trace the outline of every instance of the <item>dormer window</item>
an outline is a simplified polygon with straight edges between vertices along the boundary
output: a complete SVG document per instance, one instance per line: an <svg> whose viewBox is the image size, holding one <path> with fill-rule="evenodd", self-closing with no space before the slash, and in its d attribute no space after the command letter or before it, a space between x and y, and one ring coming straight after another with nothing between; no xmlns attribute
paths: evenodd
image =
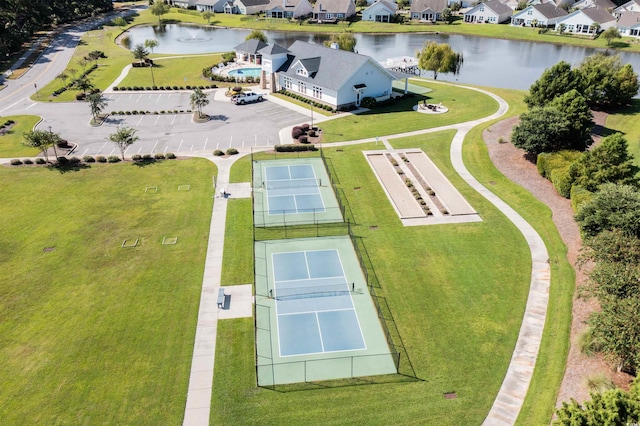
<svg viewBox="0 0 640 426"><path fill-rule="evenodd" d="M303 68L298 68L296 72L297 74L298 75L306 77L308 77L308 75L307 71Z"/></svg>

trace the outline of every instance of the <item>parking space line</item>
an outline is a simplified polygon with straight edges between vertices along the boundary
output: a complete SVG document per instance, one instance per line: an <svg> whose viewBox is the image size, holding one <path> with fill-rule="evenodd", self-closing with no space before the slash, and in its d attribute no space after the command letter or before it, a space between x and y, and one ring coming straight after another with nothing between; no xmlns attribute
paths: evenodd
<svg viewBox="0 0 640 426"><path fill-rule="evenodd" d="M157 140L152 149L151 152L152 153L155 151L157 144L158 146L159 140Z"/></svg>
<svg viewBox="0 0 640 426"><path fill-rule="evenodd" d="M100 148L97 152L99 154L101 153L104 148L107 144L109 142L105 142Z"/></svg>
<svg viewBox="0 0 640 426"><path fill-rule="evenodd" d="M183 139L181 139L181 141L178 147L177 151L180 152L181 147L183 143Z"/></svg>
<svg viewBox="0 0 640 426"><path fill-rule="evenodd" d="M154 122L154 126L156 126L158 121L159 121L160 117L160 116L159 114Z"/></svg>
<svg viewBox="0 0 640 426"><path fill-rule="evenodd" d="M142 121L144 117L144 115L142 115L138 121L136 125L140 125L140 124Z"/></svg>
<svg viewBox="0 0 640 426"><path fill-rule="evenodd" d="M206 149L209 137L208 139L208 136L205 140L205 142L203 150L207 151L206 150Z"/></svg>
<svg viewBox="0 0 640 426"><path fill-rule="evenodd" d="M173 125L177 117L177 113L176 116L175 114L172 120L171 125Z"/></svg>
<svg viewBox="0 0 640 426"><path fill-rule="evenodd" d="M138 98L135 102L138 103L142 97L144 95L140 94Z"/></svg>

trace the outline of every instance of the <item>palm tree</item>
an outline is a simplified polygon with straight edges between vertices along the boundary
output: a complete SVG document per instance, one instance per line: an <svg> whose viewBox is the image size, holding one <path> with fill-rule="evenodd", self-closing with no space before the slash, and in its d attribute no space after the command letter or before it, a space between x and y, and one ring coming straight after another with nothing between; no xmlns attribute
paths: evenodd
<svg viewBox="0 0 640 426"><path fill-rule="evenodd" d="M210 23L211 18L215 16L215 13L214 13L210 11L204 11L203 13L202 11L202 16L207 22L207 24L211 24Z"/></svg>
<svg viewBox="0 0 640 426"><path fill-rule="evenodd" d="M198 118L203 118L202 108L208 105L210 101L205 93L199 88L195 88L190 98L192 108L197 110L198 114Z"/></svg>
<svg viewBox="0 0 640 426"><path fill-rule="evenodd" d="M97 123L98 119L98 115L102 112L107 105L107 100L103 97L101 93L94 93L87 96L87 101L89 102L90 108L93 118L93 123Z"/></svg>
<svg viewBox="0 0 640 426"><path fill-rule="evenodd" d="M133 57L139 61L139 63L143 63L146 58L148 57L149 53L149 51L145 48L143 44L137 44L132 51Z"/></svg>
<svg viewBox="0 0 640 426"><path fill-rule="evenodd" d="M598 33L601 27L601 25L597 22L593 22L590 26L590 28L589 28L593 33L594 35Z"/></svg>
<svg viewBox="0 0 640 426"><path fill-rule="evenodd" d="M153 49L159 45L158 41L154 39L146 39L144 43L145 47L151 50L151 53L153 53ZM153 61L149 61L150 68L152 80L152 86L155 90L156 87L153 69L154 65Z"/></svg>
<svg viewBox="0 0 640 426"><path fill-rule="evenodd" d="M75 88L82 91L82 92L85 97L88 91L92 91L95 87L89 79L85 76L81 76L75 80L73 84Z"/></svg>
<svg viewBox="0 0 640 426"><path fill-rule="evenodd" d="M116 144L119 149L121 153L122 160L125 161L124 153L128 146L132 144L139 139L135 134L138 130L128 127L119 128L115 133L109 135L109 140Z"/></svg>

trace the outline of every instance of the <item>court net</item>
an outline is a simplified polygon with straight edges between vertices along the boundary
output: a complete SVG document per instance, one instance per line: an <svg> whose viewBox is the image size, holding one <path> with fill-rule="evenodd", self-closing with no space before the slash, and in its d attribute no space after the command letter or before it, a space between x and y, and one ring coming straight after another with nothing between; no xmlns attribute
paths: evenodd
<svg viewBox="0 0 640 426"><path fill-rule="evenodd" d="M342 283L340 284L336 284L316 286L310 286L290 288L277 288L270 290L270 296L278 300L288 300L312 298L338 296L352 294L355 290L355 283Z"/></svg>
<svg viewBox="0 0 640 426"><path fill-rule="evenodd" d="M303 179L296 179L274 180L263 181L260 187L267 189L286 189L291 188L314 187L320 187L322 183L321 178L307 178Z"/></svg>

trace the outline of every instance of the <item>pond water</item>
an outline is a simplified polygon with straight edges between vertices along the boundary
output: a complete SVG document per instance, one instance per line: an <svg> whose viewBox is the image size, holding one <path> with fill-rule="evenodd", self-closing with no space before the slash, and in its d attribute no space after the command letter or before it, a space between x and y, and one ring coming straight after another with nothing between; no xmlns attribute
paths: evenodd
<svg viewBox="0 0 640 426"><path fill-rule="evenodd" d="M357 40L356 49L359 53L368 55L379 61L384 61L389 58L403 56L415 56L427 40L441 43L448 43L454 50L463 54L464 64L458 76L439 74L438 79L494 87L527 90L535 80L539 78L543 71L562 60L577 66L585 57L599 51L595 49L573 46L443 34L354 34ZM236 46L244 41L251 30L214 28L175 24L140 26L132 28L127 32L130 48L149 39L158 40L158 47L154 48L154 53L189 54L231 51ZM305 33L264 31L269 41L287 47L297 40L320 44L327 40L330 35ZM621 53L622 61L631 64L636 72L640 71L640 53Z"/></svg>

